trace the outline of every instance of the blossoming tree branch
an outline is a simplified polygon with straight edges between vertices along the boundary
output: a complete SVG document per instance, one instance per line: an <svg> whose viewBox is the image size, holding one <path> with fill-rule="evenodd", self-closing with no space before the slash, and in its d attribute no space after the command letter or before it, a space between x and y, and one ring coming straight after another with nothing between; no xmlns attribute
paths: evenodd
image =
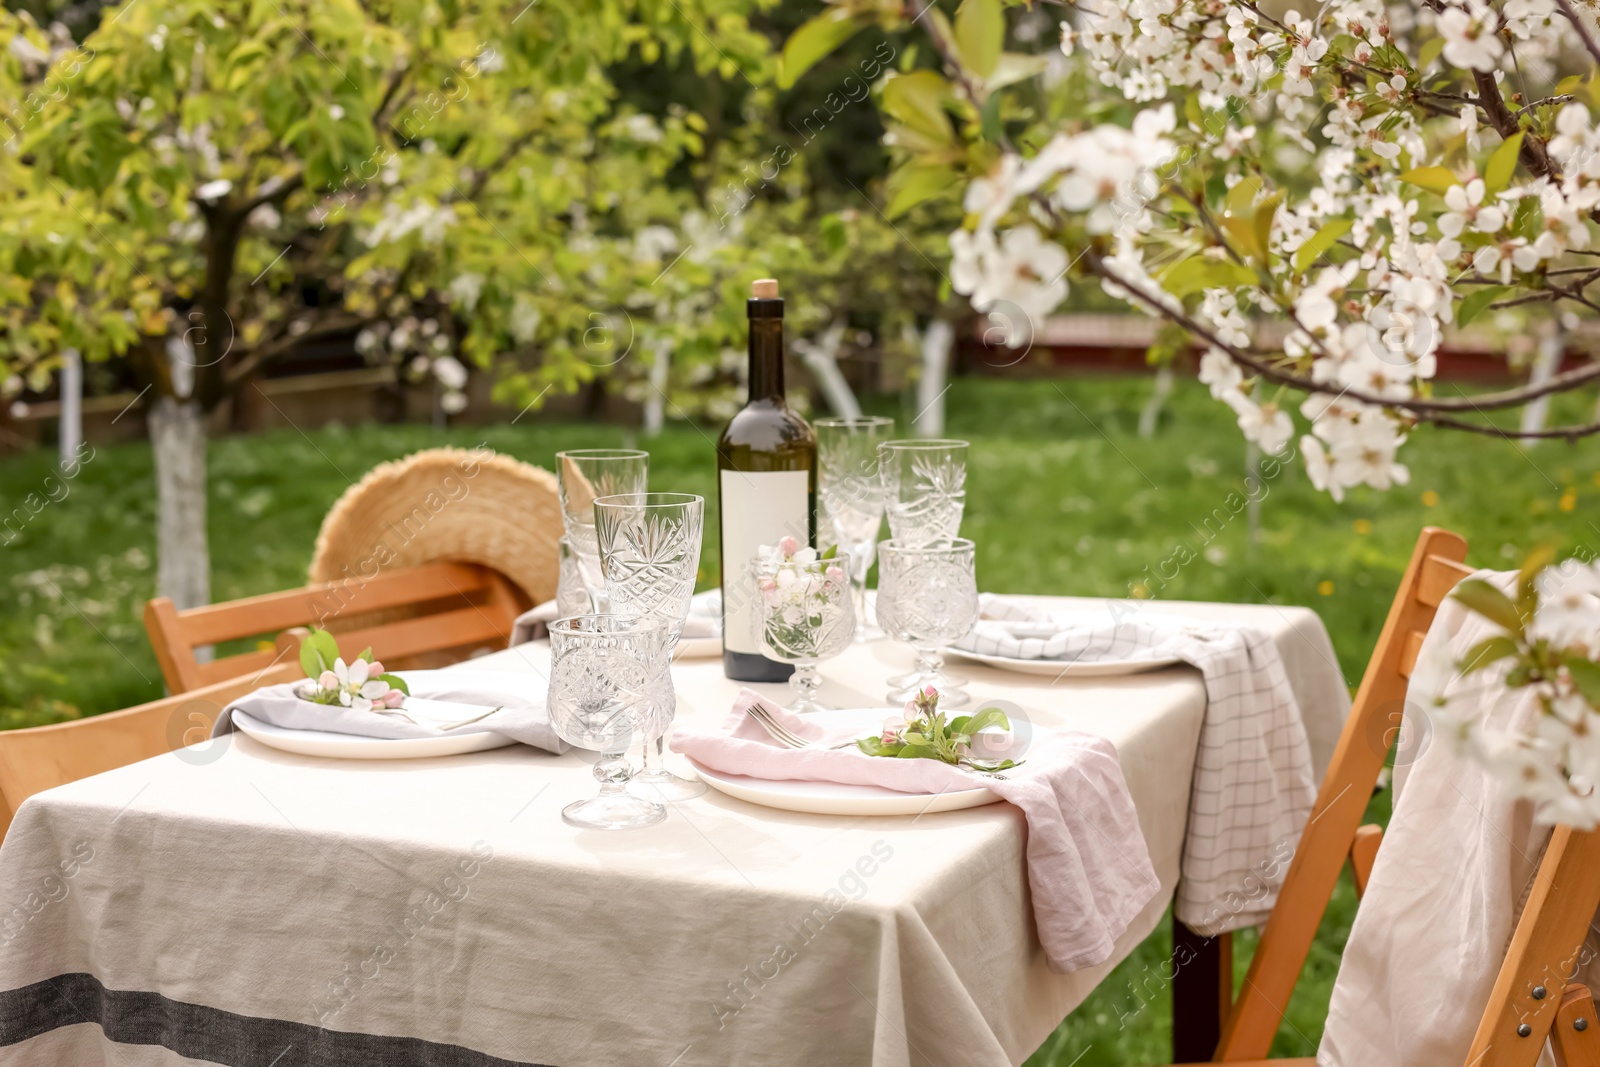
<svg viewBox="0 0 1600 1067"><path fill-rule="evenodd" d="M880 103L900 165L889 182L891 216L929 199L962 191L966 223L950 237L952 287L993 318L1009 320L1009 343L1020 347L1069 294L1069 279L1090 279L1201 348L1200 377L1235 412L1245 436L1276 453L1296 435L1295 406L1309 429L1300 443L1313 482L1337 498L1355 484L1385 489L1410 477L1396 454L1412 429L1424 423L1504 437L1576 439L1600 432L1600 420L1522 432L1496 424L1492 414L1600 380L1600 362L1488 394L1444 395L1433 387L1443 329L1508 309L1524 320L1600 310L1590 288L1600 277L1590 228L1600 217L1600 137L1591 114L1600 104L1594 20L1567 0L1427 0L1414 8L1371 0L1334 0L1309 18L1291 10L1278 17L1249 0L1094 0L1058 5L1061 55L1008 49L1038 34L1039 10L1007 12L1003 0L964 0L951 19L931 4L841 0L790 38L784 56L787 78L869 22L925 30L940 67L895 76L880 88ZM1254 326L1263 319L1282 322L1282 341L1267 346Z"/></svg>

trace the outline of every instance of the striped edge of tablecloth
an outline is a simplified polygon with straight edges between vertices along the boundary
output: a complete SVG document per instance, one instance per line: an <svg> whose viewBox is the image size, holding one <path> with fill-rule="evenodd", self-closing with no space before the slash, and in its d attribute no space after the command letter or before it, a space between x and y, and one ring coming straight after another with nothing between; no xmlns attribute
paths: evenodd
<svg viewBox="0 0 1600 1067"><path fill-rule="evenodd" d="M91 973L69 973L16 989L0 991L0 1048L12 1047L60 1028L87 1023L98 1024L108 1042L131 1045L161 1046L181 1057L236 1067L348 1067L352 1064L381 1064L385 1067L552 1067L541 1063L508 1060L462 1047L414 1038L335 1031L308 1024L250 1016L174 1000L153 992L109 990Z"/></svg>

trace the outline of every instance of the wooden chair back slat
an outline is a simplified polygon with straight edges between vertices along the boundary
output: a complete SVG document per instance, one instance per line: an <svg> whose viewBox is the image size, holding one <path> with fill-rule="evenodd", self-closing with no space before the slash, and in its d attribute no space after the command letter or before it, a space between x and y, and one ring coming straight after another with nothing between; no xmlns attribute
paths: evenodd
<svg viewBox="0 0 1600 1067"><path fill-rule="evenodd" d="M347 657L370 646L387 667L406 668L450 662L443 652L506 648L515 616L527 607L521 594L500 573L476 564L441 562L379 574L369 579L353 578L178 612L166 597L149 601L145 616L147 630L169 690L180 693L295 660L280 643L200 663L195 649L252 637L273 640L285 630L320 625L334 631Z"/></svg>
<svg viewBox="0 0 1600 1067"><path fill-rule="evenodd" d="M443 562L398 571L384 572L368 580L353 578L337 582L266 594L197 608L179 613L179 631L187 643L198 646L212 645L249 636L274 633L290 627L357 612L364 614L484 590L490 573L482 567L461 563Z"/></svg>
<svg viewBox="0 0 1600 1067"><path fill-rule="evenodd" d="M71 722L0 732L0 793L4 799L7 825L16 809L35 793L205 740L220 710L233 700L260 685L288 681L300 675L298 664L283 664L257 676L246 676L123 710Z"/></svg>
<svg viewBox="0 0 1600 1067"><path fill-rule="evenodd" d="M1553 831L1467 1059L1475 1067L1531 1067L1537 1062L1547 1036L1551 1036L1569 979L1582 961L1583 948L1600 899L1600 831L1578 831L1559 825ZM1598 1025L1591 1014L1587 1027ZM1558 1045L1565 1035L1557 1030Z"/></svg>
<svg viewBox="0 0 1600 1067"><path fill-rule="evenodd" d="M1401 676L1409 681L1418 661L1425 634L1420 631L1411 631L1404 636L1404 644L1398 665L1398 669Z"/></svg>
<svg viewBox="0 0 1600 1067"><path fill-rule="evenodd" d="M1596 1008L1591 991L1583 984L1575 983L1568 985L1559 1005L1553 1025L1553 1049L1557 1067L1600 1067L1600 1023L1597 1023Z"/></svg>
<svg viewBox="0 0 1600 1067"><path fill-rule="evenodd" d="M1365 808L1387 757L1388 745L1398 732L1414 651L1407 661L1413 635L1425 634L1446 594L1470 569L1465 566L1466 541L1452 532L1431 527L1422 532L1383 627L1272 912L1266 924L1239 995L1225 1022L1215 1060L1222 1063L1265 1059L1346 859L1351 853Z"/></svg>
<svg viewBox="0 0 1600 1067"><path fill-rule="evenodd" d="M387 664L391 661L404 660L426 652L497 642L503 647L509 640L509 624L504 625L479 607L470 606L459 609L396 622L377 627L335 634L342 654L352 657L368 646Z"/></svg>

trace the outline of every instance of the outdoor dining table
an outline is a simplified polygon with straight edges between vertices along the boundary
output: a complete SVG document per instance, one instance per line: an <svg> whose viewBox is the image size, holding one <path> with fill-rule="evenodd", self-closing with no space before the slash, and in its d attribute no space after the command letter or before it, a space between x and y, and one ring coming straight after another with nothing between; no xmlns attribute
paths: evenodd
<svg viewBox="0 0 1600 1067"><path fill-rule="evenodd" d="M716 792L672 805L665 823L622 833L574 829L560 819L562 805L593 793L592 752L555 756L522 745L432 760L338 761L286 754L237 733L54 789L23 804L0 853L0 1026L38 1035L0 1051L6 1064L414 1064L690 1067L704 1064L1019 1065L1159 922L1178 878L1194 757L1207 697L1198 672L1182 665L1128 676L1058 679L953 662L975 697L1012 700L1037 723L1100 734L1114 742L1161 888L1103 964L1062 976L1048 970L1032 925L1021 813L1006 803L923 816L845 817L766 809ZM1320 776L1350 702L1323 623L1307 608L1160 603L1161 613L1253 624L1274 636L1298 700ZM883 640L856 645L824 666L823 699L836 706L882 706L886 678L910 666L907 647ZM679 719L706 725L726 716L740 684L724 678L719 658L675 663ZM472 661L474 669L543 674L549 646L538 641ZM1050 606L1104 610L1110 602L1048 597ZM784 686L754 687L781 702Z"/></svg>

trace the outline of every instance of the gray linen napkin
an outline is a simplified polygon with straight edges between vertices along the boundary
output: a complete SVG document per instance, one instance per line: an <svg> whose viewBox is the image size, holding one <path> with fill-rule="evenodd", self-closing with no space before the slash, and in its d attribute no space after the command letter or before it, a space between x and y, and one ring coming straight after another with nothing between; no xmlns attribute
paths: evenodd
<svg viewBox="0 0 1600 1067"><path fill-rule="evenodd" d="M721 637L721 589L712 589L692 597L681 638L686 639L715 638ZM515 619L510 644L512 646L547 637L548 624L561 616L555 599L536 606Z"/></svg>
<svg viewBox="0 0 1600 1067"><path fill-rule="evenodd" d="M213 737L233 730L232 712L236 709L275 726L379 738L421 738L490 731L559 755L571 747L556 734L548 719L545 696L548 682L541 677L500 672L449 669L398 672L412 690L403 710L414 722L393 714L359 712L343 706L318 704L293 695L300 682L261 687L230 704L213 726ZM487 709L497 710L479 719Z"/></svg>

